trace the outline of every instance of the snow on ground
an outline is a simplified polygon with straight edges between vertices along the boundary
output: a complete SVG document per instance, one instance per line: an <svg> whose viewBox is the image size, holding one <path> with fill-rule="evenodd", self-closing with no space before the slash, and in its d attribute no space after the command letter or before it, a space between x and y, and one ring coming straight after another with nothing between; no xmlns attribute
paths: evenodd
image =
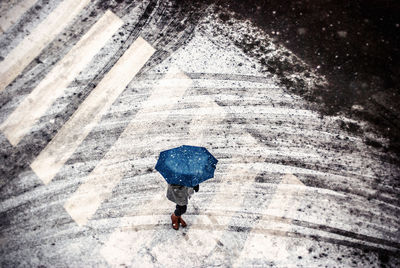
<svg viewBox="0 0 400 268"><path fill-rule="evenodd" d="M167 47L155 37L166 29L157 16L163 5L157 4L150 20L138 30L131 25L141 24L142 16L148 6L139 3L130 12L121 8L114 12L125 21L121 34L115 34L113 38L70 85L63 98L58 99L34 127L31 134L14 149L1 135L2 151L13 156L23 149L39 150L23 161L31 162L53 135L39 135L60 128L82 101L73 98L77 94L88 95L87 83L97 83L112 66L114 55L120 55L119 42L126 48L135 38L129 32L134 29L159 51L170 52L161 60L153 58L131 82L49 184L43 184L33 171L27 168L2 182L0 206L2 266L119 267L216 267L257 267L378 266L383 259L394 267L400 262L398 189L379 182L400 175L399 168L380 159L382 153L364 143L361 137L343 130L342 124L355 124L362 127L365 123L342 117L319 116L301 97L289 94L279 84L278 77L266 71L252 58L236 47L233 40L215 32L217 28L232 32L238 24L230 25L209 17L196 26L185 42L170 40ZM159 151L183 144L200 145L208 148L219 161L215 178L203 183L191 199L185 217L188 228L176 231L171 228L170 217L175 205L166 199L166 182L154 169ZM94 195L101 201L85 223L79 225L64 207L82 185L87 185L94 178L100 182L84 190L89 195ZM1 109L2 123L38 81L28 79L25 74L0 94L3 99ZM56 61L67 52L67 47L60 51L54 42L39 56L44 65L31 64L23 73L37 75L39 81L51 67L48 63ZM264 56L276 58L291 53L281 48L272 50ZM8 41L9 35L2 35L0 42L7 45L1 55L6 55L13 45ZM243 23L243 33L235 31L237 38L253 29ZM164 90L183 90L178 97ZM96 202L77 203L83 208L91 206ZM81 17L88 16L90 10L81 12ZM166 79L182 72L178 78ZM190 79L190 87L183 86ZM325 81L313 74L316 80ZM27 83L30 88L20 88ZM260 38L258 33L252 37Z"/></svg>

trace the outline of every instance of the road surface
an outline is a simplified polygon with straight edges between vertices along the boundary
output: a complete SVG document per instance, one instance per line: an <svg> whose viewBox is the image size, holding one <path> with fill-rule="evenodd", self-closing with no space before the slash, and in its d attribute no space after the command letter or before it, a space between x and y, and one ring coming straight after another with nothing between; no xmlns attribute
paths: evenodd
<svg viewBox="0 0 400 268"><path fill-rule="evenodd" d="M366 118L346 113L326 113L326 98L311 102L309 93L337 86L320 68L291 50L289 46L251 20L238 16L237 6L223 9L219 3L188 4L183 1L82 1L78 0L32 1L13 0L1 3L0 81L0 250L2 267L307 267L398 267L400 263L399 162L390 133L383 132ZM169 219L175 205L166 199L166 182L154 168L160 151L182 145L205 146L219 161L214 178L203 183L190 201L184 218L188 224L187 229L173 230ZM362 112L369 107L353 104L351 109Z"/></svg>

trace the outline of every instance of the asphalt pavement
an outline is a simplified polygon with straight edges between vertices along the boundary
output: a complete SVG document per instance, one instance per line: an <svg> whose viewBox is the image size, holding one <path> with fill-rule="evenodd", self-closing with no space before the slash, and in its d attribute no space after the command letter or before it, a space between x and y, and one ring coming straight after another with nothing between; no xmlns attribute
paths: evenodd
<svg viewBox="0 0 400 268"><path fill-rule="evenodd" d="M399 136L398 81L399 37L398 4L393 1L330 1L325 5L310 1L281 2L275 1L165 1L13 0L0 3L0 266L5 267L360 267L400 267ZM214 178L201 184L199 192L194 194L183 217L189 225L176 231L172 229L170 217L175 205L166 198L167 183L154 168L160 152L181 145L204 146L219 160Z"/></svg>

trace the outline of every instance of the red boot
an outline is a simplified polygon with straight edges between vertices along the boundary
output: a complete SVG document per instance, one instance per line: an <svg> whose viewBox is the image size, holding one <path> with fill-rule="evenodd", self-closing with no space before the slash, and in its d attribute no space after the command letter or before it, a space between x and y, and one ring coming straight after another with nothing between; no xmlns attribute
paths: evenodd
<svg viewBox="0 0 400 268"><path fill-rule="evenodd" d="M181 218L181 216L178 217L179 221L179 222L183 228L187 226L186 222Z"/></svg>
<svg viewBox="0 0 400 268"><path fill-rule="evenodd" d="M179 217L177 216L173 213L171 216L172 224L172 228L176 230L180 229L179 228Z"/></svg>

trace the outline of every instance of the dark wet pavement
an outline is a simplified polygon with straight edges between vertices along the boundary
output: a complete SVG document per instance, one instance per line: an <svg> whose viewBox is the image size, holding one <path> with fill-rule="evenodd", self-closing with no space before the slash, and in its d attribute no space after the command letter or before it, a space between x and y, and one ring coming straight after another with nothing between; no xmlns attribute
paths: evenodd
<svg viewBox="0 0 400 268"><path fill-rule="evenodd" d="M313 88L311 92L299 91L298 84L294 84L284 80L281 81L291 92L296 93L317 105L313 105L324 115L342 114L371 122L378 131L390 139L390 146L385 146L377 141L365 139L367 143L382 150L394 152L399 156L400 152L400 109L398 105L400 98L400 2L392 0L378 1L374 0L360 1L347 1L343 0L329 1L294 1L260 0L239 1L231 0L208 1L219 6L220 18L226 21L232 16L239 19L250 20L281 44L285 46L327 78L329 85ZM282 76L287 72L288 65L280 65L275 62L262 62L268 66L269 71ZM177 1L186 8L191 7L198 9L206 1L188 1ZM343 126L347 131L358 133L359 129L353 126ZM246 53L253 48L242 44L242 48Z"/></svg>

